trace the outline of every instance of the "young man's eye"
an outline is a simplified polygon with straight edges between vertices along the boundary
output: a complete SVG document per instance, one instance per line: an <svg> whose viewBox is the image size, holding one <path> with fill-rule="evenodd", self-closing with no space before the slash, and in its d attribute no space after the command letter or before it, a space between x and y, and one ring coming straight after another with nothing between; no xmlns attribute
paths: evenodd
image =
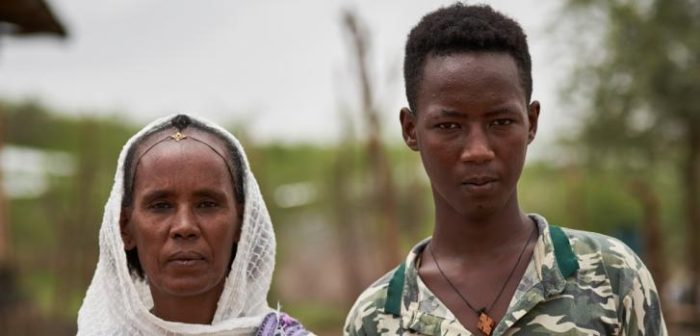
<svg viewBox="0 0 700 336"><path fill-rule="evenodd" d="M445 123L440 123L436 125L436 128L441 129L447 130L452 129L457 129L459 128L459 124L455 123L447 122Z"/></svg>
<svg viewBox="0 0 700 336"><path fill-rule="evenodd" d="M510 119L496 119L498 120L494 120L492 123L493 126L507 126L512 124L514 120Z"/></svg>

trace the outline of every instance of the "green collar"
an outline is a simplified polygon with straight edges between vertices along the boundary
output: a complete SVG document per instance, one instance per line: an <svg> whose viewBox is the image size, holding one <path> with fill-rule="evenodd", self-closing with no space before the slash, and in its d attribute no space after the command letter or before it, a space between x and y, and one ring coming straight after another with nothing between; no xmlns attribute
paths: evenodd
<svg viewBox="0 0 700 336"><path fill-rule="evenodd" d="M550 236L553 242L555 255L558 267L563 277L566 278L573 274L579 269L579 265L568 238L562 229L558 226L550 225L549 230Z"/></svg>
<svg viewBox="0 0 700 336"><path fill-rule="evenodd" d="M405 261L395 270L391 279L388 286L387 292L387 296L385 304L385 312L390 313L396 316L401 316L401 304L403 295L402 294L404 285L405 273Z"/></svg>

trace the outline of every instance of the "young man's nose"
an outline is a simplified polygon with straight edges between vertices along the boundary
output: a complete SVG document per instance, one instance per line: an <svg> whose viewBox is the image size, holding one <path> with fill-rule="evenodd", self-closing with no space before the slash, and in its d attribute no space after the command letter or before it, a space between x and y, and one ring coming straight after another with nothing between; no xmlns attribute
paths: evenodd
<svg viewBox="0 0 700 336"><path fill-rule="evenodd" d="M464 138L463 148L461 154L461 161L467 163L482 164L491 161L495 155L489 138L486 132L480 127L472 127Z"/></svg>

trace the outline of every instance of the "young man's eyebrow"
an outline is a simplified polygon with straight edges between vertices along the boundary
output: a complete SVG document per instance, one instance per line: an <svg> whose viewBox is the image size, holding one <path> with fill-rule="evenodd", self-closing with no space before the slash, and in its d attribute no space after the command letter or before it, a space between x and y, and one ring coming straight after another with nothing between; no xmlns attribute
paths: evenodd
<svg viewBox="0 0 700 336"><path fill-rule="evenodd" d="M507 115L514 114L518 114L518 109L512 106L502 106L500 107L496 108L485 113L487 114L484 115L490 116Z"/></svg>
<svg viewBox="0 0 700 336"><path fill-rule="evenodd" d="M442 109L437 116L438 117L465 117L465 113L460 112L452 110L448 110Z"/></svg>
<svg viewBox="0 0 700 336"><path fill-rule="evenodd" d="M508 106L500 107L489 111L484 114L487 116L494 116L503 115L518 114L518 112L515 108ZM438 114L433 116L438 118L442 117L463 118L469 116L465 113L452 110L441 110Z"/></svg>

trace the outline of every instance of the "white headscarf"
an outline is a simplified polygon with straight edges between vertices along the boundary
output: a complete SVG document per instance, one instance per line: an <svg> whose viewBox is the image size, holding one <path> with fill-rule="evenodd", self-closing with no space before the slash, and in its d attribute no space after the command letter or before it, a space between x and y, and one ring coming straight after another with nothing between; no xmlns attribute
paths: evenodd
<svg viewBox="0 0 700 336"><path fill-rule="evenodd" d="M150 131L170 123L174 115L153 121L132 137L123 148L120 154L111 194L106 204L99 237L100 252L96 270L78 315L78 335L251 335L267 313L271 312L266 300L274 266L275 238L268 212L241 145L230 133L215 124L192 116L188 117L218 131L237 148L241 156L244 181L245 202L241 234L236 253L211 325L191 324L165 321L149 312L153 305L149 287L145 281L131 275L129 271L123 242L121 238L119 220L123 196L124 162L127 152L137 139ZM182 132L187 135L187 128Z"/></svg>

